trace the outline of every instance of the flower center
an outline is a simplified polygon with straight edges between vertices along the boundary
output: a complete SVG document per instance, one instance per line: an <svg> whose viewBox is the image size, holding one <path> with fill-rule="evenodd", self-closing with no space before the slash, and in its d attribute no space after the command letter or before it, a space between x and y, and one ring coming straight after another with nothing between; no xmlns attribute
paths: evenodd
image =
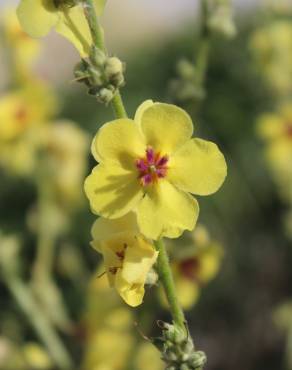
<svg viewBox="0 0 292 370"><path fill-rule="evenodd" d="M179 262L179 269L182 275L188 279L193 281L198 279L198 273L200 266L200 262L198 258L196 257L192 257Z"/></svg>
<svg viewBox="0 0 292 370"><path fill-rule="evenodd" d="M167 155L161 156L160 152L155 152L151 146L146 149L146 153L145 157L136 160L136 167L139 173L139 178L143 187L157 182L160 178L164 178L166 176L168 168L167 165L169 159Z"/></svg>

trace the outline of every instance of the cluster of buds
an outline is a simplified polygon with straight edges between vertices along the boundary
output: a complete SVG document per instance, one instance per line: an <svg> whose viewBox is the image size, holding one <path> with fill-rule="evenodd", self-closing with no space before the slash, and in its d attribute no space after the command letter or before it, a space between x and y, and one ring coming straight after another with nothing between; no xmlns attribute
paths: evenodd
<svg viewBox="0 0 292 370"><path fill-rule="evenodd" d="M233 38L236 34L236 29L233 18L233 13L232 9L231 0L210 0L209 3L208 15L207 26L210 31L215 33L219 33L228 38Z"/></svg>
<svg viewBox="0 0 292 370"><path fill-rule="evenodd" d="M76 80L85 84L88 88L88 93L96 98L100 103L107 104L112 100L119 88L123 86L125 82L123 73L124 71L124 64L116 57L109 57L99 49L93 46L90 54L87 59L82 59L77 65L74 72Z"/></svg>
<svg viewBox="0 0 292 370"><path fill-rule="evenodd" d="M203 352L195 350L193 342L190 336L186 332L186 330L183 330L175 325L159 321L158 324L162 331L162 336L157 338L153 338L153 344L159 349L162 354L162 359L166 364L166 370L203 370L203 368L206 363L206 356Z"/></svg>
<svg viewBox="0 0 292 370"><path fill-rule="evenodd" d="M178 62L177 67L177 78L172 80L170 83L170 93L178 102L189 101L201 101L205 96L205 92L197 72L197 69L194 64L184 58Z"/></svg>

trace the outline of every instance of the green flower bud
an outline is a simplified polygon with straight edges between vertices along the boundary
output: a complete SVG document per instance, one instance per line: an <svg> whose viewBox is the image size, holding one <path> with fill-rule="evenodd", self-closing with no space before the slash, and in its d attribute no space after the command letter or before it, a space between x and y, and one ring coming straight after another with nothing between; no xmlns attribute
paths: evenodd
<svg viewBox="0 0 292 370"><path fill-rule="evenodd" d="M107 105L107 103L108 105L113 98L114 96L113 90L112 92L111 90L106 88L102 88L96 96L98 101Z"/></svg>
<svg viewBox="0 0 292 370"><path fill-rule="evenodd" d="M111 57L109 58L108 58L105 64L105 73L109 78L110 80L110 75L111 76L119 74L122 74L124 69L123 64L117 57Z"/></svg>
<svg viewBox="0 0 292 370"><path fill-rule="evenodd" d="M94 66L99 68L102 67L104 68L107 58L104 52L95 46L92 46L89 57L89 59Z"/></svg>
<svg viewBox="0 0 292 370"><path fill-rule="evenodd" d="M214 0L213 9L210 13L210 16L208 20L208 26L211 31L220 33L224 36L228 38L233 38L236 34L236 28L233 19L232 8L230 0Z"/></svg>

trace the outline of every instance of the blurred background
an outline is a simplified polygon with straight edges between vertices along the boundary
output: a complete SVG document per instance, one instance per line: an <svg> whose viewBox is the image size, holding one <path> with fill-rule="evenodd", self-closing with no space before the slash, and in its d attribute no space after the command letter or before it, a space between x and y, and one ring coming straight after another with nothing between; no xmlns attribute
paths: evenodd
<svg viewBox="0 0 292 370"><path fill-rule="evenodd" d="M292 247L292 1L217 1L217 17L207 41L209 48L207 72L202 81L197 78L197 61L202 51L202 42L206 36L202 31L202 15L199 1L189 0L157 1L109 0L102 19L109 51L126 62L126 85L122 91L129 115L133 116L138 105L146 99L176 103L188 111L193 118L196 135L217 143L226 157L229 173L224 185L215 195L199 199L201 211L199 225L194 232L168 245L176 272L175 278L197 348L205 351L208 357L207 370L292 370ZM0 84L0 370L33 369L130 370L164 369L158 354L139 332L151 337L158 334L156 319L169 319L160 287L149 287L143 305L135 309L128 308L114 291L108 288L99 254L90 247L90 230L95 218L91 213L83 192L83 181L95 163L89 152L90 143L98 128L113 117L111 109L99 104L87 94L85 88L73 81L73 69L80 57L71 44L54 32L38 42L21 36L17 22L7 8L18 2L1 0L0 5L1 22ZM191 280L181 267L186 259L194 262ZM133 326L136 321L139 331Z"/></svg>

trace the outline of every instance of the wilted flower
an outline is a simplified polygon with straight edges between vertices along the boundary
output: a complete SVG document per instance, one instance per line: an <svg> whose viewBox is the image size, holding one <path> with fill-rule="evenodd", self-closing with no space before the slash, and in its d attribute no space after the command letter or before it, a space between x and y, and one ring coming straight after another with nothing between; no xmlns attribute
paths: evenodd
<svg viewBox="0 0 292 370"><path fill-rule="evenodd" d="M17 10L17 14L22 27L31 37L42 37L49 33L52 28L72 42L82 56L88 55L91 42L91 37L89 29L83 10L81 2L70 0L21 0ZM102 12L104 6L105 0L95 0L94 2L98 15Z"/></svg>
<svg viewBox="0 0 292 370"><path fill-rule="evenodd" d="M94 224L92 230L93 240L92 244L99 252L103 254L106 272L110 285L116 288L121 297L131 306L137 306L141 304L145 293L144 287L148 273L157 259L158 253L150 242L145 239L137 230L137 226L134 214L130 214L122 218L115 220L108 220L100 217Z"/></svg>

